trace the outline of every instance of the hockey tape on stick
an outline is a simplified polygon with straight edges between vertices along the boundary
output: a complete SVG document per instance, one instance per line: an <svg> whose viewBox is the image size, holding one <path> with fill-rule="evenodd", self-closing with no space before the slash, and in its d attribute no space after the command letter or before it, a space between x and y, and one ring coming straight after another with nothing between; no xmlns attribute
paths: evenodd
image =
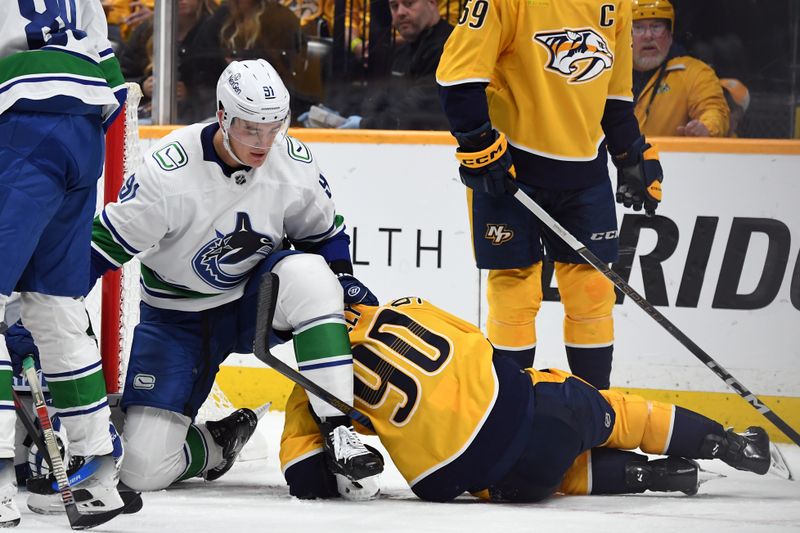
<svg viewBox="0 0 800 533"><path fill-rule="evenodd" d="M292 381L348 416L353 420L373 431L374 427L368 417L353 407L318 385L270 353L269 348L269 340L278 292L279 279L276 274L269 272L263 275L259 288L255 337L254 342L254 353L256 357Z"/></svg>
<svg viewBox="0 0 800 533"><path fill-rule="evenodd" d="M33 402L33 407L43 433L45 446L42 450L46 454L62 498L69 522L72 529L77 530L88 529L103 524L123 512L124 507L110 511L86 514L82 514L77 507L68 479L65 467L58 447L42 389L35 369L33 357L29 356L23 360L23 372L30 385Z"/></svg>
<svg viewBox="0 0 800 533"><path fill-rule="evenodd" d="M42 452L46 449L46 445L40 433L35 426L34 422L29 413L25 411L25 407L24 404L16 391L12 389L12 393L16 412L18 417L22 423L32 441L41 452L51 471L53 470L52 462L48 453Z"/></svg>
<svg viewBox="0 0 800 533"><path fill-rule="evenodd" d="M794 442L800 447L800 434L796 431L768 407L754 394L745 387L716 361L689 338L606 264L591 252L579 241L556 221L540 206L524 192L518 188L513 196L536 216L540 221L557 235L569 246L596 269L604 275L623 293L630 298L661 326L665 329L710 369L732 389Z"/></svg>

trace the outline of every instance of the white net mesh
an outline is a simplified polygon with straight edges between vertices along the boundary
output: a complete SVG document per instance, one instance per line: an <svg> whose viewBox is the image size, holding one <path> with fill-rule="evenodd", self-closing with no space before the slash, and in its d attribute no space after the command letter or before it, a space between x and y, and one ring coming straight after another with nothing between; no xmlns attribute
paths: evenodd
<svg viewBox="0 0 800 533"><path fill-rule="evenodd" d="M119 385L121 391L123 387L133 336L133 330L139 319L139 285L140 263L138 259L134 258L123 266L120 295L120 321L119 336L120 362L118 371ZM135 172L141 158L138 118L138 108L142 93L138 85L134 83L129 83L126 107L124 139L123 168L123 183L127 181Z"/></svg>

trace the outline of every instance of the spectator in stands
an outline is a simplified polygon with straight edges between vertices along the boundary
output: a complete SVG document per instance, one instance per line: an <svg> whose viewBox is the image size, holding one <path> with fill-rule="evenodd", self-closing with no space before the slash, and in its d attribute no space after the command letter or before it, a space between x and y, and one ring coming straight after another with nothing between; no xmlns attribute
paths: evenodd
<svg viewBox="0 0 800 533"><path fill-rule="evenodd" d="M196 73L199 97L209 110L209 116L214 114L216 85L220 74L231 61L262 58L268 61L278 72L291 94L292 110L295 117L297 106L308 107L309 103L321 97L321 80L309 73L306 63L307 38L302 32L299 19L290 9L279 3L271 0L227 0L201 28L194 56L190 61Z"/></svg>
<svg viewBox="0 0 800 533"><path fill-rule="evenodd" d="M195 69L186 60L187 56L193 55L191 51L198 37L200 27L212 14L216 8L215 0L178 0L177 11L177 25L175 37L178 44L177 49L178 69L176 79L175 93L177 100L177 123L192 123L213 115L214 108L203 109L198 104L193 92L195 76ZM127 81L137 82L141 85L144 96L140 105L140 119L149 117L151 112L151 100L154 86L153 67L153 21L152 17L136 27L128 40L123 46L118 55L122 71Z"/></svg>
<svg viewBox="0 0 800 533"><path fill-rule="evenodd" d="M280 0L281 4L292 10L299 19L304 33L309 36L325 38L332 37L333 33L335 6L336 0ZM352 28L352 35L345 36L350 41L351 48L363 44L360 37L364 24L364 2L357 0L345 0L344 6L346 17L345 28Z"/></svg>
<svg viewBox="0 0 800 533"><path fill-rule="evenodd" d="M312 64L309 70L316 68L325 72L326 77L339 80L348 79L354 74L363 75L367 68L368 49L366 42L369 29L369 4L363 0L345 0L340 7L343 11L343 45L350 52L346 57L347 66L338 67L336 71L331 70L333 59L327 56L334 49L334 22L337 0L277 0L283 5L287 7L299 18L303 34L317 42L309 51L308 59ZM319 100L324 99L325 93L319 90Z"/></svg>
<svg viewBox="0 0 800 533"><path fill-rule="evenodd" d="M750 95L746 86L737 79L728 78L720 80L726 100L730 110L730 122L729 137L737 137L741 135L741 127L744 116L750 104Z"/></svg>
<svg viewBox="0 0 800 533"><path fill-rule="evenodd" d="M444 45L453 28L448 22L441 18L437 0L389 0L393 28L398 32L397 42L401 42L394 52L390 77L381 83L370 83L367 95L357 108L337 127L348 129L353 128L376 129L448 129L448 123L439 103L435 75ZM305 124L314 128L315 123Z"/></svg>
<svg viewBox="0 0 800 533"><path fill-rule="evenodd" d="M441 17L454 26L457 24L462 12L462 1L458 0L438 0L439 14L440 12Z"/></svg>
<svg viewBox="0 0 800 533"><path fill-rule="evenodd" d="M635 111L642 133L648 136L725 136L729 129L729 110L718 78L712 68L701 61L687 56L682 47L673 42L675 15L673 7L668 0L633 0L633 91L636 102Z"/></svg>
<svg viewBox="0 0 800 533"><path fill-rule="evenodd" d="M115 47L119 47L126 42L135 28L140 24L152 18L154 5L155 0L102 0L108 23L108 38Z"/></svg>

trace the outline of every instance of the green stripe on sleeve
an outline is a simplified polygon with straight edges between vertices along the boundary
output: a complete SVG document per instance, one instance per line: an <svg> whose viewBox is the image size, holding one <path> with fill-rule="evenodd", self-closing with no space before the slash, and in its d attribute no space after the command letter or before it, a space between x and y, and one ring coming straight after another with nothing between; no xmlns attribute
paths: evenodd
<svg viewBox="0 0 800 533"><path fill-rule="evenodd" d="M125 83L125 80L121 72L120 64L116 56L112 56L100 62L100 67L109 86L109 87L114 88L119 86Z"/></svg>
<svg viewBox="0 0 800 533"><path fill-rule="evenodd" d="M110 257L119 266L131 260L133 256L127 253L122 246L115 241L110 231L102 224L99 215L94 218L92 229L92 241Z"/></svg>

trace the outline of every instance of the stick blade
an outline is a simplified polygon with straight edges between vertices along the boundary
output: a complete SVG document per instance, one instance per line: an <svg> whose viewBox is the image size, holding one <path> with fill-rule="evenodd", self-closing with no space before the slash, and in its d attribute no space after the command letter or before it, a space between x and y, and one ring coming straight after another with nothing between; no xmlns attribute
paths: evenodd
<svg viewBox="0 0 800 533"><path fill-rule="evenodd" d="M114 510L97 513L85 514L81 514L75 504L66 505L66 511L70 525L73 530L83 530L92 528L103 524L109 521L125 511L126 505Z"/></svg>
<svg viewBox="0 0 800 533"><path fill-rule="evenodd" d="M277 275L271 272L267 272L262 277L259 287L257 305L256 323L254 339L254 353L261 361L271 364L265 358L269 353L269 341L278 293L279 279Z"/></svg>

